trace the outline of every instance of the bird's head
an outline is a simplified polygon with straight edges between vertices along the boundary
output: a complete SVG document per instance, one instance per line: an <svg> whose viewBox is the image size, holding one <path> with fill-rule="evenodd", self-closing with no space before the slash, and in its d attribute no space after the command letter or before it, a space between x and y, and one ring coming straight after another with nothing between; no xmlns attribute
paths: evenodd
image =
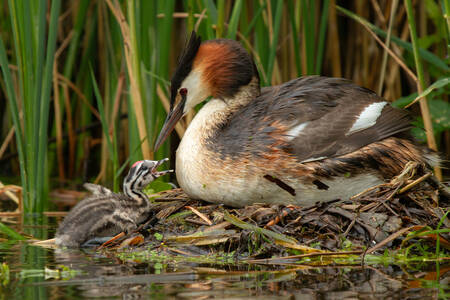
<svg viewBox="0 0 450 300"><path fill-rule="evenodd" d="M223 100L232 99L242 86L247 86L255 77L259 81L258 73L254 63L251 57L241 44L234 40L222 39L211 40L201 43L200 37L193 31L186 47L179 58L178 64L171 80L171 107L154 147L156 151L173 129L178 121L188 112L198 104L210 97Z"/></svg>
<svg viewBox="0 0 450 300"><path fill-rule="evenodd" d="M124 192L129 191L137 191L142 190L155 179L170 172L173 172L173 170L157 171L157 169L160 165L169 160L166 158L158 161L146 160L137 161L133 164L124 180L123 186Z"/></svg>

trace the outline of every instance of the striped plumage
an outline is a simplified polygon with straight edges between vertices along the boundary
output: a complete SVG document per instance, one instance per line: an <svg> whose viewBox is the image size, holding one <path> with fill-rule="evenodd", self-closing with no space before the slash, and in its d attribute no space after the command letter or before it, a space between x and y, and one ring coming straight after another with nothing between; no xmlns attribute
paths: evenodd
<svg viewBox="0 0 450 300"><path fill-rule="evenodd" d="M138 225L146 220L149 216L151 205L146 195L142 191L148 184L158 177L166 174L172 171L157 171L156 168L168 159L158 161L145 160L136 162L130 169L123 183L123 194L117 194L102 186L88 183L83 186L93 194L77 204L64 219L59 226L55 238L55 243L60 246L65 246L71 248L79 247L92 238L113 236L123 231L128 232L137 228Z"/></svg>
<svg viewBox="0 0 450 300"><path fill-rule="evenodd" d="M241 206L260 202L305 205L320 201L345 199L385 180L400 172L408 160L426 164L438 163L438 156L426 148L415 144L409 135L410 119L405 111L394 108L384 99L367 89L358 86L345 79L314 76L298 78L277 86L261 88L256 67L247 51L236 41L220 39L201 42L194 32L180 59L172 79L171 109L155 145L157 149L179 119L196 105L208 97L212 97L197 114L187 129L177 150L176 169L177 179L180 185L189 196L207 201L235 206Z"/></svg>

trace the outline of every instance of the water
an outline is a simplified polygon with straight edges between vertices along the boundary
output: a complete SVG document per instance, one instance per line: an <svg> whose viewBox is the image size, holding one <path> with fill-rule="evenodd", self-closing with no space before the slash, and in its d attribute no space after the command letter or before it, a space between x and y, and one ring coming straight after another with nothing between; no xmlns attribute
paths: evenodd
<svg viewBox="0 0 450 300"><path fill-rule="evenodd" d="M290 266L280 267L231 263L227 264L220 263L182 262L169 259L156 262L122 261L110 253L90 251L50 249L30 245L24 242L0 242L0 258L10 266L10 282L0 286L0 299L81 299L104 298L111 299L240 299L372 299L422 299L450 297L450 265L432 263L419 266L348 266L332 267ZM54 220L48 224L44 221L42 226L24 228L29 232L40 238L52 237L54 229ZM436 280L437 276L436 268L439 268L440 278Z"/></svg>

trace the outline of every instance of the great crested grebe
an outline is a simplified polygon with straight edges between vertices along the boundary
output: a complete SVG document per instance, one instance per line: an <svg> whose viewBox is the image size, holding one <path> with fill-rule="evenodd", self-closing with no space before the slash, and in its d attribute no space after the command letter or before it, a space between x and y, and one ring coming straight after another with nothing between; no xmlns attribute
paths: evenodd
<svg viewBox="0 0 450 300"><path fill-rule="evenodd" d="M249 53L236 41L224 39L209 40L202 43L194 31L179 59L178 65L171 80L171 108L155 145L156 150L172 130L179 119L193 107L207 98L212 97L200 110L187 129L176 152L176 175L179 184L190 197L238 207L255 203L271 203L307 205L320 201L346 199L399 173L409 160L430 165L439 163L438 156L426 148L415 144L406 132L411 128L409 115L404 111L394 108L384 99L367 89L358 86L345 79L314 76L297 78L277 86L261 88L256 67Z"/></svg>
<svg viewBox="0 0 450 300"><path fill-rule="evenodd" d="M125 177L123 185L123 194L117 194L104 187L95 184L85 183L85 188L92 192L92 195L79 202L69 213L60 224L55 237L55 245L64 246L71 248L76 248L81 246L86 242L95 238L102 237L113 236L123 231L128 232L136 228L139 224L144 222L149 216L151 205L146 195L142 190L151 182L155 179L173 170L161 171L157 171L156 168L168 159L157 161L144 160L136 162L130 169L128 175Z"/></svg>

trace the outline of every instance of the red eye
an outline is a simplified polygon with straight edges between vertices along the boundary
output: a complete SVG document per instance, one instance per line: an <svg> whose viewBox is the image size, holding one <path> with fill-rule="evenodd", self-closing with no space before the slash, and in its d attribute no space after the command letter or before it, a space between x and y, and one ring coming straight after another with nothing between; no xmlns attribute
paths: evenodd
<svg viewBox="0 0 450 300"><path fill-rule="evenodd" d="M179 91L179 92L181 96L186 96L188 91L187 90L186 88L181 88Z"/></svg>

